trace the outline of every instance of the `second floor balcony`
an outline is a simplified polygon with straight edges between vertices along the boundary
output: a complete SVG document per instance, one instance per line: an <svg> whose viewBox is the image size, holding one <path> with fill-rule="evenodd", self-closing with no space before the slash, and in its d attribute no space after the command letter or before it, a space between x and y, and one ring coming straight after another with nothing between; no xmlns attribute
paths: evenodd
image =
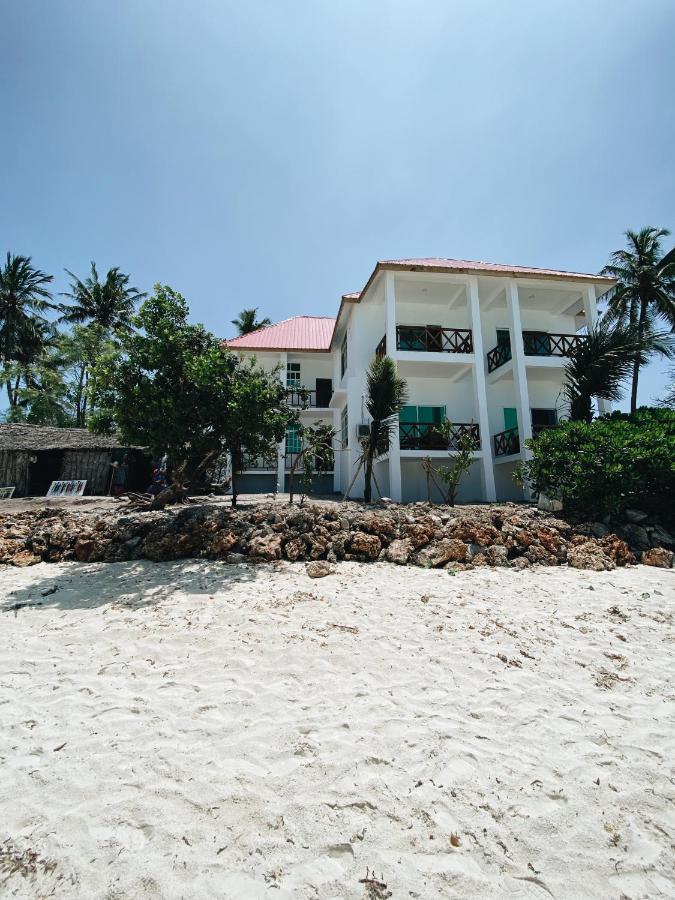
<svg viewBox="0 0 675 900"><path fill-rule="evenodd" d="M332 381L329 379L316 379L317 387L312 389L299 386L287 387L287 394L288 402L290 406L304 409L311 408L327 409L329 407L332 394Z"/></svg>
<svg viewBox="0 0 675 900"><path fill-rule="evenodd" d="M449 439L440 433L436 424L428 422L401 422L399 426L399 441L401 450L441 450L446 451L459 450L461 438L466 435L470 438L476 449L480 447L480 435L479 426L474 423L453 423Z"/></svg>
<svg viewBox="0 0 675 900"><path fill-rule="evenodd" d="M524 355L532 357L569 357L580 344L585 340L585 336L573 334L557 334L538 331L523 331ZM499 340L499 344L487 353L488 372L492 372L510 360L512 356L510 339Z"/></svg>
<svg viewBox="0 0 675 900"><path fill-rule="evenodd" d="M428 353L456 353L469 354L473 353L473 344L472 331L468 329L449 328L431 325L396 325L396 349L400 351L414 351ZM376 349L376 356L384 356L387 351L386 335L381 340Z"/></svg>

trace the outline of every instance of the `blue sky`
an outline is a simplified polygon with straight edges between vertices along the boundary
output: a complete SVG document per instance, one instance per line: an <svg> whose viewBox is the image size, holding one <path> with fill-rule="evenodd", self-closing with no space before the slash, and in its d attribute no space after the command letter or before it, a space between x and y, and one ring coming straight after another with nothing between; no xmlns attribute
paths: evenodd
<svg viewBox="0 0 675 900"><path fill-rule="evenodd" d="M0 250L28 254L65 289L64 266L84 275L92 258L101 270L119 264L142 290L161 280L186 295L194 317L224 337L232 332L229 322L243 306L256 305L274 320L301 313L334 315L341 293L362 287L377 259L437 255L587 271L599 271L627 229L650 224L675 228L675 53L675 3L670 0L299 0L189 0L2 0L0 180ZM663 390L665 365L657 363L642 377L640 399L646 403Z"/></svg>

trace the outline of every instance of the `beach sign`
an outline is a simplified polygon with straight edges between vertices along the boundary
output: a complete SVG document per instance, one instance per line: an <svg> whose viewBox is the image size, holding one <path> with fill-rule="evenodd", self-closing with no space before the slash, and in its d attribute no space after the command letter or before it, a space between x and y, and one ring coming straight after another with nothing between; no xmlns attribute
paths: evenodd
<svg viewBox="0 0 675 900"><path fill-rule="evenodd" d="M67 481L53 481L50 486L46 496L49 497L56 497L60 499L80 497L83 496L87 482L86 480L69 480Z"/></svg>
<svg viewBox="0 0 675 900"><path fill-rule="evenodd" d="M15 486L6 486L4 487L0 487L0 500L5 499L11 499L15 490Z"/></svg>

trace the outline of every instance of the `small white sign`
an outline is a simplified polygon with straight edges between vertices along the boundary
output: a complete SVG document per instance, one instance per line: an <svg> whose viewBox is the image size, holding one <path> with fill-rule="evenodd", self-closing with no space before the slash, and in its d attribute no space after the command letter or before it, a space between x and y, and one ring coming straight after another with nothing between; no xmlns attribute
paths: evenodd
<svg viewBox="0 0 675 900"><path fill-rule="evenodd" d="M58 497L59 499L80 497L83 496L87 482L86 480L71 480L69 481L53 481L51 484L46 496L49 497Z"/></svg>
<svg viewBox="0 0 675 900"><path fill-rule="evenodd" d="M15 486L7 487L0 487L0 500L5 499L11 499L15 490Z"/></svg>

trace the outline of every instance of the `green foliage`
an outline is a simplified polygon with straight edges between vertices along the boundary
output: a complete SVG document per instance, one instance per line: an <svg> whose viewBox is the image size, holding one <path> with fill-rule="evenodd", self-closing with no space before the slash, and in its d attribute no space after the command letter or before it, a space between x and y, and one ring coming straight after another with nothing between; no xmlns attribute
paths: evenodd
<svg viewBox="0 0 675 900"><path fill-rule="evenodd" d="M641 336L664 325L668 328L675 328L675 249L662 256L661 239L670 235L668 230L648 226L638 232L626 231L626 247L611 254L610 263L603 269L603 273L617 279L617 283L609 295L608 314L613 320L634 326ZM636 411L639 371L645 361L637 351L633 364L631 395L631 413Z"/></svg>
<svg viewBox="0 0 675 900"><path fill-rule="evenodd" d="M306 426L299 423L298 433L302 443L302 449L294 462L289 475L289 503L293 504L294 492L294 478L296 471L300 470L301 500L301 506L304 501L305 496L311 492L313 479L316 473L330 471L334 464L334 457L333 444L337 433L333 427L318 420L315 424Z"/></svg>
<svg viewBox="0 0 675 900"><path fill-rule="evenodd" d="M30 365L39 353L50 327L44 314L56 308L50 301L51 295L47 286L54 278L32 266L31 258L7 253L5 265L0 265L0 365L7 392L10 409L17 404L16 390L20 382L14 374L10 375L9 370L13 363L20 363L24 366Z"/></svg>
<svg viewBox="0 0 675 900"><path fill-rule="evenodd" d="M373 358L367 373L366 409L371 417L370 432L364 444L363 460L365 477L364 486L364 500L370 503L372 495L372 470L375 459L387 451L392 431L399 428L398 416L401 409L406 403L408 398L407 384L404 379L398 377L395 363L389 356L382 356Z"/></svg>
<svg viewBox="0 0 675 900"><path fill-rule="evenodd" d="M73 301L71 306L63 308L63 321L79 324L89 322L109 333L129 330L136 303L147 295L129 285L130 276L120 271L119 267L113 267L107 273L105 280L101 282L94 262L92 262L89 276L83 281L66 269L66 273L71 277L71 290L63 295Z"/></svg>
<svg viewBox="0 0 675 900"><path fill-rule="evenodd" d="M610 512L619 512L628 507L636 507L673 517L675 491L675 412L667 409L639 408L633 417L618 413L589 422L566 422L553 429L544 430L537 438L526 442L534 457L520 464L518 477L528 482L536 492L562 501L565 508L576 513L596 518Z"/></svg>
<svg viewBox="0 0 675 900"><path fill-rule="evenodd" d="M637 360L641 366L655 353L671 357L673 350L673 342L671 336L665 333L657 333L647 328L641 329L634 323L617 321L606 315L593 326L588 328L585 337L571 352L569 361L565 367L565 378L564 393L569 404L571 419L591 422L593 397L617 402L623 395L622 384L631 373Z"/></svg>
<svg viewBox="0 0 675 900"><path fill-rule="evenodd" d="M166 451L174 464L178 479L186 479L188 484L214 459L229 451L233 462L233 504L236 500L235 472L239 471L244 452L254 455L268 455L283 438L288 423L298 416L287 405L286 392L277 372L266 372L252 360L245 361L223 349L218 339L201 325L188 323L188 307L184 298L168 286L157 285L132 322L140 331L121 334L119 352L97 361L92 374L92 394L96 407L92 420L93 427L100 431L118 430L124 443L146 446L158 453Z"/></svg>
<svg viewBox="0 0 675 900"><path fill-rule="evenodd" d="M255 319L259 308L255 308L243 309L236 319L230 321L235 326L240 336L246 334L250 333L271 324L271 320L267 317L260 320Z"/></svg>
<svg viewBox="0 0 675 900"><path fill-rule="evenodd" d="M455 505L459 484L463 475L468 472L472 464L474 452L477 448L475 439L468 433L462 433L455 439L453 432L453 424L447 420L433 429L443 437L450 448L451 444L455 452L450 456L449 465L439 467L436 471L444 485L446 502L451 506Z"/></svg>

